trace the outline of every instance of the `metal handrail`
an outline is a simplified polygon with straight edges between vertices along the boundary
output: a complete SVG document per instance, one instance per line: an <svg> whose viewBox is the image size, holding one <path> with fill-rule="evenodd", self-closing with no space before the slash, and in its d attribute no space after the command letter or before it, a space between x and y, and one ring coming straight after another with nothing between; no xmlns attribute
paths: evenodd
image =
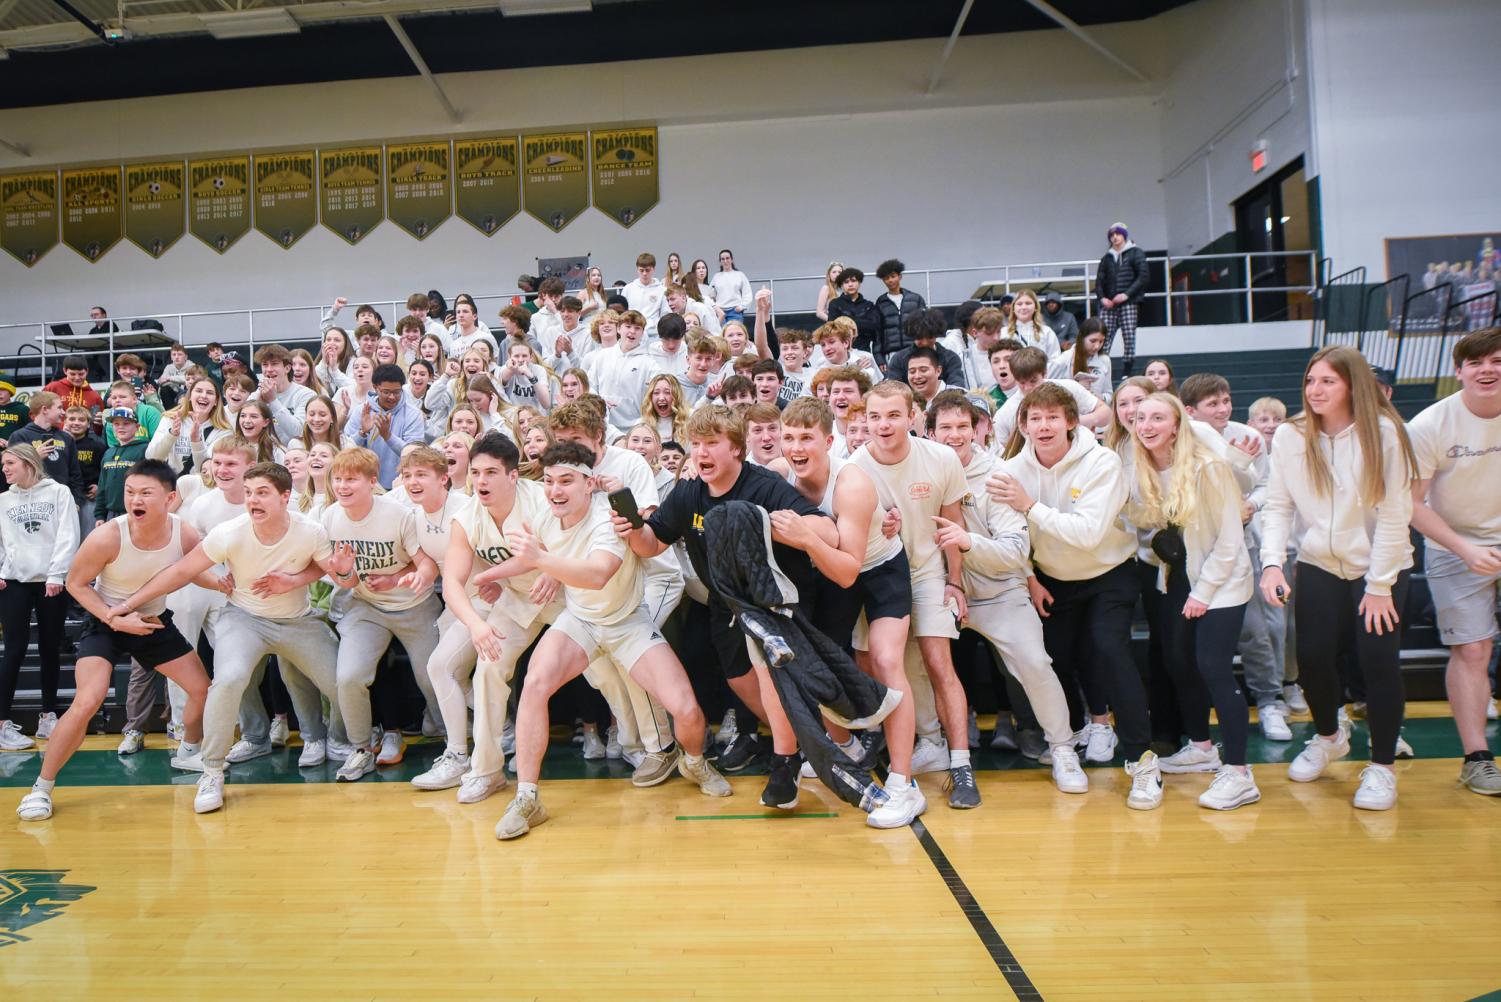
<svg viewBox="0 0 1501 1002"><path fill-rule="evenodd" d="M1424 289L1406 296L1403 301L1395 355L1392 368L1393 373L1401 374L1400 365L1407 337L1409 321L1411 315L1410 304L1427 296L1434 296L1441 299L1443 306L1438 310L1440 341L1448 321L1449 312L1453 302L1453 286L1446 283L1430 289Z"/></svg>

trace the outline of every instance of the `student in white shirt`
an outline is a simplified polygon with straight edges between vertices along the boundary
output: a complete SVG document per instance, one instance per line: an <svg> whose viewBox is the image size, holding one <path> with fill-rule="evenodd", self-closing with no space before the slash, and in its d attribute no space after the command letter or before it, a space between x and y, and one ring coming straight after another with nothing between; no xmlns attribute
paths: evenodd
<svg viewBox="0 0 1501 1002"><path fill-rule="evenodd" d="M866 351L853 349L851 345L857 331L854 321L846 317L840 317L819 327L812 335L816 349L811 364L814 370L852 366L864 372L870 382L879 381L883 376L872 355Z"/></svg>
<svg viewBox="0 0 1501 1002"><path fill-rule="evenodd" d="M1041 321L1041 310L1036 295L1030 290L1024 289L1015 295L1011 317L1005 336L1029 346L1039 348L1050 360L1059 354L1061 349L1055 333Z"/></svg>
<svg viewBox="0 0 1501 1002"><path fill-rule="evenodd" d="M1112 390L1112 369L1110 357L1104 349L1105 335L1102 323L1096 318L1087 318L1080 326L1080 333L1073 347L1057 355L1049 362L1048 377L1056 379L1072 379L1108 403Z"/></svg>
<svg viewBox="0 0 1501 1002"><path fill-rule="evenodd" d="M652 374L668 374L678 378L687 372L688 354L685 348L687 329L682 317L676 314L667 314L657 322L657 340L650 343L647 348Z"/></svg>
<svg viewBox="0 0 1501 1002"><path fill-rule="evenodd" d="M656 261L654 255L642 252L636 260L637 279L627 284L621 291L631 310L642 316L645 334L649 337L655 335L658 322L666 311L666 286L654 276Z"/></svg>
<svg viewBox="0 0 1501 1002"><path fill-rule="evenodd" d="M1070 395L1078 412L1080 425L1091 430L1105 427L1111 420L1110 408L1081 385L1071 379L1047 379L1045 375L1049 362L1041 349L1023 348L1014 352L1006 363L1015 382L1015 392L1008 393L1006 401L993 417L997 441L1004 445L1009 441L1017 425L1019 409L1024 396L1045 383L1057 385Z"/></svg>
<svg viewBox="0 0 1501 1002"><path fill-rule="evenodd" d="M696 317L703 330L711 334L718 334L722 328L716 312L712 307L689 297L687 290L682 285L668 284L665 291L666 301L666 311L682 316L686 320L690 315Z"/></svg>
<svg viewBox="0 0 1501 1002"><path fill-rule="evenodd" d="M992 307L984 307L975 300L960 305L955 314L956 328L947 332L938 343L960 357L965 389L987 391L997 384L990 362L990 352L999 339L1004 320L1000 311Z"/></svg>
<svg viewBox="0 0 1501 1002"><path fill-rule="evenodd" d="M609 424L621 435L640 420L639 403L644 392L646 382L653 370L651 358L643 342L646 321L641 313L633 310L621 316L619 324L619 341L614 346L597 352L590 360L594 367L590 377L594 391L607 402Z"/></svg>
<svg viewBox="0 0 1501 1002"><path fill-rule="evenodd" d="M575 297L564 295L559 302L559 324L550 331L551 344L544 344L543 362L555 372L560 373L580 365L584 359L599 346L591 337L589 328L580 321L581 301Z"/></svg>
<svg viewBox="0 0 1501 1002"><path fill-rule="evenodd" d="M852 405L860 403L871 388L873 378L879 378L879 370L868 370L848 365L833 369L829 382L829 393L828 404L834 415L834 454L840 458L847 458L852 451L847 442L848 432L849 412Z"/></svg>
<svg viewBox="0 0 1501 1002"><path fill-rule="evenodd" d="M534 405L544 412L551 408L552 399L548 371L535 361L530 344L512 341L507 344L507 356L498 373L502 398L508 404L514 406Z"/></svg>
<svg viewBox="0 0 1501 1002"><path fill-rule="evenodd" d="M466 294L461 294L455 299L454 308L455 324L451 332L447 352L451 356L460 357L478 342L483 341L489 344L492 358L499 354L498 342L486 325L478 321L476 307L473 299Z"/></svg>
<svg viewBox="0 0 1501 1002"><path fill-rule="evenodd" d="M291 353L282 345L272 344L258 350L254 360L261 370L258 394L260 400L269 407L277 437L284 442L294 438L302 431L303 416L307 403L317 395L311 389L290 381Z"/></svg>
<svg viewBox="0 0 1501 1002"><path fill-rule="evenodd" d="M709 280L714 292L715 305L723 311L726 324L732 320L742 321L751 304L752 293L748 277L736 268L732 251L724 248L718 255L719 269Z"/></svg>
<svg viewBox="0 0 1501 1002"><path fill-rule="evenodd" d="M690 410L709 400L709 392L715 381L720 355L714 341L707 336L698 335L687 338L688 366L679 383L685 405Z"/></svg>

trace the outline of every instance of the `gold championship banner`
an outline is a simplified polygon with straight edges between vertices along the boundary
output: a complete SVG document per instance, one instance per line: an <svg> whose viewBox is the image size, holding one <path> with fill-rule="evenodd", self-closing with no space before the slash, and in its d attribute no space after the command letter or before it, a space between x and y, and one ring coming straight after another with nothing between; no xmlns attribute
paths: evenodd
<svg viewBox="0 0 1501 1002"><path fill-rule="evenodd" d="M452 214L452 200L450 147L447 141L386 146L387 168L386 175L387 215L397 225L420 240L425 238Z"/></svg>
<svg viewBox="0 0 1501 1002"><path fill-rule="evenodd" d="M586 133L577 132L522 137L524 167L523 186L525 208L528 213L555 231L560 231L588 206L588 146Z"/></svg>
<svg viewBox="0 0 1501 1002"><path fill-rule="evenodd" d="M659 202L658 160L657 155L658 133L655 127L592 132L593 205L627 228Z"/></svg>
<svg viewBox="0 0 1501 1002"><path fill-rule="evenodd" d="M182 161L126 165L124 169L125 206L124 215L124 230L126 238L157 259L181 237L185 230L184 213L185 169Z"/></svg>
<svg viewBox="0 0 1501 1002"><path fill-rule="evenodd" d="M520 177L517 169L518 141L514 136L484 139L454 140L455 188L456 214L487 236L492 236L520 210Z"/></svg>
<svg viewBox="0 0 1501 1002"><path fill-rule="evenodd" d="M58 242L58 176L56 170L0 176L0 246L28 267L32 266Z"/></svg>
<svg viewBox="0 0 1501 1002"><path fill-rule="evenodd" d="M62 241L91 262L96 261L120 240L123 230L121 190L122 172L119 166L66 170L61 173L63 196Z"/></svg>
<svg viewBox="0 0 1501 1002"><path fill-rule="evenodd" d="M222 255L249 230L251 217L249 173L249 156L240 156L189 161L189 232Z"/></svg>
<svg viewBox="0 0 1501 1002"><path fill-rule="evenodd" d="M385 217L382 196L382 151L380 146L320 150L321 222L352 245L357 243Z"/></svg>
<svg viewBox="0 0 1501 1002"><path fill-rule="evenodd" d="M257 230L283 248L290 248L317 224L316 179L316 155L313 150L254 155L252 165L254 184L254 223Z"/></svg>

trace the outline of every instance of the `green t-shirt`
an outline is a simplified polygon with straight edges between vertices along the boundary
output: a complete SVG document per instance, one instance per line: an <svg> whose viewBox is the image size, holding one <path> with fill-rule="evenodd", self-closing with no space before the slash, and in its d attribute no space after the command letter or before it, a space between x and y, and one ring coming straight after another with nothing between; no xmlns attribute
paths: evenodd
<svg viewBox="0 0 1501 1002"><path fill-rule="evenodd" d="M29 405L14 401L4 405L0 405L0 441L7 440L12 433L30 422Z"/></svg>

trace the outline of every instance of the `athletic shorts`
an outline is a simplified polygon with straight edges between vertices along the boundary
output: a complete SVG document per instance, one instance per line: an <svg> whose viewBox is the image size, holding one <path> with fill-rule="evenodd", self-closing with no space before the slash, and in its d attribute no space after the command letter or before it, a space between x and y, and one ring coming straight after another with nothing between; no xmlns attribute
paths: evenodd
<svg viewBox="0 0 1501 1002"><path fill-rule="evenodd" d="M956 639L959 635L959 628L953 613L943 604L944 594L944 578L939 577L921 581L911 581L912 596L910 608L911 620L908 636L913 639L925 637ZM862 615L856 624L852 647L858 651L869 651L868 627L869 617Z"/></svg>
<svg viewBox="0 0 1501 1002"><path fill-rule="evenodd" d="M646 607L642 605L622 622L607 626L586 622L567 610L563 611L552 625L552 629L561 632L584 650L587 659L590 663L602 655L608 656L623 669L629 672L646 652L655 646L666 644L666 640L651 619Z"/></svg>
<svg viewBox="0 0 1501 1002"><path fill-rule="evenodd" d="M1434 547L1430 542L1425 552L1425 573L1435 608L1441 641L1449 647L1486 640L1496 635L1498 594L1501 590L1501 574L1485 577L1472 572L1461 558L1449 551Z"/></svg>
<svg viewBox="0 0 1501 1002"><path fill-rule="evenodd" d="M841 646L850 646L863 610L865 622L885 618L902 618L911 614L913 602L912 585L908 561L904 550L898 550L894 555L876 566L861 572L849 589L841 589L828 582L820 597L817 626L824 634Z"/></svg>
<svg viewBox="0 0 1501 1002"><path fill-rule="evenodd" d="M163 628L141 636L113 630L91 615L87 615L77 649L77 658L102 658L117 666L132 658L149 670L194 652L193 648L174 625L171 610L165 610L157 616Z"/></svg>

